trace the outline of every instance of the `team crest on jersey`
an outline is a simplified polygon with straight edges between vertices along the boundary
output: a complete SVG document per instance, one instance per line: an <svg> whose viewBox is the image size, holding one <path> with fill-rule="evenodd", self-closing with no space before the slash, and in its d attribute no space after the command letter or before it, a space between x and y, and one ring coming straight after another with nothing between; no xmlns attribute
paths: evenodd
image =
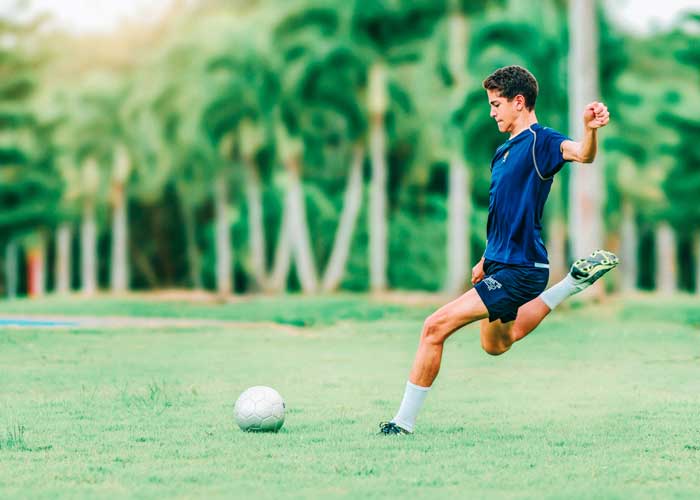
<svg viewBox="0 0 700 500"><path fill-rule="evenodd" d="M502 288L502 284L493 278L491 277L486 277L483 281L484 283L487 287L489 291L492 291L497 289Z"/></svg>

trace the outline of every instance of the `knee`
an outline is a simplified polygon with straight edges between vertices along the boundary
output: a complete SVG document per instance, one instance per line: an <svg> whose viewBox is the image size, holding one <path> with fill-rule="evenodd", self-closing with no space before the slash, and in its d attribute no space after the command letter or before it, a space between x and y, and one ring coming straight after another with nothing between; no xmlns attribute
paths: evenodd
<svg viewBox="0 0 700 500"><path fill-rule="evenodd" d="M486 342L482 342L482 349L487 353L493 356L498 356L504 353L510 349L511 344L500 343Z"/></svg>
<svg viewBox="0 0 700 500"><path fill-rule="evenodd" d="M436 344L442 344L447 336L446 319L442 314L433 314L424 321L421 337L421 341Z"/></svg>

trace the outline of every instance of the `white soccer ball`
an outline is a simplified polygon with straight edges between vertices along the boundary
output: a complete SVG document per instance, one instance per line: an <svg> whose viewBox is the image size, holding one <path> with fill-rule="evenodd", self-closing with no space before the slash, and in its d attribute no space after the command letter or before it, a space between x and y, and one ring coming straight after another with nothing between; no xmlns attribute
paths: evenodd
<svg viewBox="0 0 700 500"><path fill-rule="evenodd" d="M255 386L248 389L241 394L237 400L234 407L234 415L236 422L243 431L267 431L276 432L283 426L285 415L285 404L280 394L272 388L264 386Z"/></svg>

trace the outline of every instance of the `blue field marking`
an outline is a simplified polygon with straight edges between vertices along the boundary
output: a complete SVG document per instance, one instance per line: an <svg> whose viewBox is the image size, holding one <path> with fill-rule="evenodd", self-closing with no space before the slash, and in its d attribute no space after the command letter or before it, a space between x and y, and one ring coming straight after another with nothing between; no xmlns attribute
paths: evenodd
<svg viewBox="0 0 700 500"><path fill-rule="evenodd" d="M0 326L37 326L41 327L64 326L74 326L78 323L72 322L37 320L15 319L4 319L0 318Z"/></svg>

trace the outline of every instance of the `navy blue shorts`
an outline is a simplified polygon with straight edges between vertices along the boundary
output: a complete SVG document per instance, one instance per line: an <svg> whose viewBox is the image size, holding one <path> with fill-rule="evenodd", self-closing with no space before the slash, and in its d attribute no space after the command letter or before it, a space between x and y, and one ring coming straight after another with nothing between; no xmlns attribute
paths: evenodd
<svg viewBox="0 0 700 500"><path fill-rule="evenodd" d="M549 269L543 268L506 264L485 260L483 267L485 275L484 279L475 285L475 289L486 306L489 313L489 321L494 321L498 319L505 323L515 320L519 307L540 295L545 290L549 276Z"/></svg>

